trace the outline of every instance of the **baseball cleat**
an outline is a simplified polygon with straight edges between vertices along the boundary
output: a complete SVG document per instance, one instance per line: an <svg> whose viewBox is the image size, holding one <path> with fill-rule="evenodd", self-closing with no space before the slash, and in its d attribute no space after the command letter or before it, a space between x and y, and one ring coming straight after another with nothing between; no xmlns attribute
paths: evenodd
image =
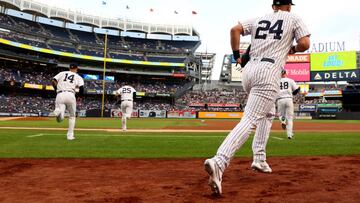
<svg viewBox="0 0 360 203"><path fill-rule="evenodd" d="M289 138L287 139L292 139L294 137L292 135L288 136L290 135L286 136Z"/></svg>
<svg viewBox="0 0 360 203"><path fill-rule="evenodd" d="M251 168L254 170L265 173L271 173L272 171L272 170L269 165L268 165L266 161L253 161L252 165L251 163Z"/></svg>
<svg viewBox="0 0 360 203"><path fill-rule="evenodd" d="M72 141L70 140L75 140L75 137L67 137L67 140Z"/></svg>
<svg viewBox="0 0 360 203"><path fill-rule="evenodd" d="M281 118L280 116L281 126L284 131L285 129L286 131L286 119L283 115Z"/></svg>
<svg viewBox="0 0 360 203"><path fill-rule="evenodd" d="M222 179L222 173L220 169L217 165L214 160L210 159L207 159L204 163L205 170L209 175L209 180L208 184L215 195L221 195L222 191L221 185Z"/></svg>

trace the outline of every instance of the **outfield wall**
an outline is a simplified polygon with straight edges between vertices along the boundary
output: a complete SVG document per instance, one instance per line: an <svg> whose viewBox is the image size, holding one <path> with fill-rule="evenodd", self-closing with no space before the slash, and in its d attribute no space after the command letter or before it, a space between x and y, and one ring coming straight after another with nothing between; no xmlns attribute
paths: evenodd
<svg viewBox="0 0 360 203"><path fill-rule="evenodd" d="M174 118L197 119L195 118L204 119L241 119L243 115L243 112L208 112L186 111L165 111L139 110L135 110L132 115L133 118L170 118ZM360 120L360 112L295 112L295 119L321 119L344 120ZM54 116L53 113L8 113L0 112L0 117L50 117ZM101 117L101 110L96 109L94 110L85 111L83 110L78 112L78 117ZM104 117L120 118L123 115L119 109L113 109L111 110L106 110L104 113ZM68 116L67 114L64 116Z"/></svg>

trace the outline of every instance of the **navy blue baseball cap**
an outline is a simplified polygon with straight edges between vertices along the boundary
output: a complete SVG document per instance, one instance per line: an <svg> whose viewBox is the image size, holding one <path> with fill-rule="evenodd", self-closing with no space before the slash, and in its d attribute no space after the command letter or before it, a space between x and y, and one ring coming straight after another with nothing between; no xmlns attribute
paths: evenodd
<svg viewBox="0 0 360 203"><path fill-rule="evenodd" d="M75 63L71 63L69 66L70 69L73 69L78 68L78 65Z"/></svg>
<svg viewBox="0 0 360 203"><path fill-rule="evenodd" d="M287 5L291 5L289 4L294 5L296 4L293 4L292 0L273 0L273 4L274 6Z"/></svg>

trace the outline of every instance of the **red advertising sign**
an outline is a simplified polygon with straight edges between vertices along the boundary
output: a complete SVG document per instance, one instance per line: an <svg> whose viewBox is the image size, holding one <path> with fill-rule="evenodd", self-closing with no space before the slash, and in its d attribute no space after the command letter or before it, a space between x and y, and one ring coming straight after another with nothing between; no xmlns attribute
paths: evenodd
<svg viewBox="0 0 360 203"><path fill-rule="evenodd" d="M240 106L240 104L234 104L220 103L208 103L208 106L211 107L234 107L235 108Z"/></svg>
<svg viewBox="0 0 360 203"><path fill-rule="evenodd" d="M288 63L285 65L285 69L287 72L288 77L296 81L297 82L306 82L310 81L310 64L308 63Z"/></svg>
<svg viewBox="0 0 360 203"><path fill-rule="evenodd" d="M173 73L172 76L178 78L184 78L187 76L185 74L179 73Z"/></svg>
<svg viewBox="0 0 360 203"><path fill-rule="evenodd" d="M190 111L180 110L178 111L168 111L167 114L167 118L196 118L196 111Z"/></svg>
<svg viewBox="0 0 360 203"><path fill-rule="evenodd" d="M205 103L190 103L189 106L192 107L204 107L205 105Z"/></svg>
<svg viewBox="0 0 360 203"><path fill-rule="evenodd" d="M111 109L111 117L120 117L120 118L122 117L122 113L120 109ZM136 110L135 109L132 113L131 117L135 118L139 117L138 111Z"/></svg>
<svg viewBox="0 0 360 203"><path fill-rule="evenodd" d="M308 54L291 54L293 55L288 55L287 62L288 63L310 63L310 55Z"/></svg>

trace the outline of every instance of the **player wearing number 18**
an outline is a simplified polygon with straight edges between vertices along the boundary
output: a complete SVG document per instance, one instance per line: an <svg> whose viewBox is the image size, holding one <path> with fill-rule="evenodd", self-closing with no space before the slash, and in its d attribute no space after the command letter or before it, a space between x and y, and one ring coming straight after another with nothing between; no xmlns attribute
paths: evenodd
<svg viewBox="0 0 360 203"><path fill-rule="evenodd" d="M300 87L296 84L294 80L287 77L287 75L286 70L282 70L282 77L280 81L280 90L279 95L277 101L277 108L280 115L279 117L281 122L282 128L287 130L287 137L290 139L294 138L293 137L293 121L294 113L293 96L299 93L300 89Z"/></svg>
<svg viewBox="0 0 360 203"><path fill-rule="evenodd" d="M209 185L215 194L221 194L222 190L221 186L223 173L230 163L236 152L247 140L253 129L257 129L252 143L253 157L251 168L258 171L268 173L272 172L272 170L266 161L266 146L269 136L275 110L275 101L278 95L281 72L281 68L284 67L288 53L302 52L308 49L310 45L309 33L303 21L297 16L291 13L292 4L292 0L274 0L272 7L275 12L247 21L242 21L232 28L230 34L234 59L237 63L241 63L239 51L240 35L251 35L251 47L249 55L249 60L243 69L243 88L248 93L248 98L242 119L228 135L218 149L216 155L212 158L205 161L204 166L206 171L209 175ZM295 39L297 43L296 46L292 46Z"/></svg>
<svg viewBox="0 0 360 203"><path fill-rule="evenodd" d="M55 107L54 114L58 122L63 121L65 112L65 110L69 110L69 123L67 135L67 140L73 140L75 139L74 135L74 131L76 115L76 99L75 94L78 92L81 96L84 91L83 84L84 86L84 80L77 73L79 67L75 64L70 64L69 71L65 71L61 72L55 76L52 80L52 84L57 94L55 103Z"/></svg>
<svg viewBox="0 0 360 203"><path fill-rule="evenodd" d="M120 96L121 98L121 103L122 121L122 130L125 131L127 130L127 119L130 119L132 114L133 108L133 102L136 92L136 91L133 87L126 85L122 87L115 92L116 96Z"/></svg>

